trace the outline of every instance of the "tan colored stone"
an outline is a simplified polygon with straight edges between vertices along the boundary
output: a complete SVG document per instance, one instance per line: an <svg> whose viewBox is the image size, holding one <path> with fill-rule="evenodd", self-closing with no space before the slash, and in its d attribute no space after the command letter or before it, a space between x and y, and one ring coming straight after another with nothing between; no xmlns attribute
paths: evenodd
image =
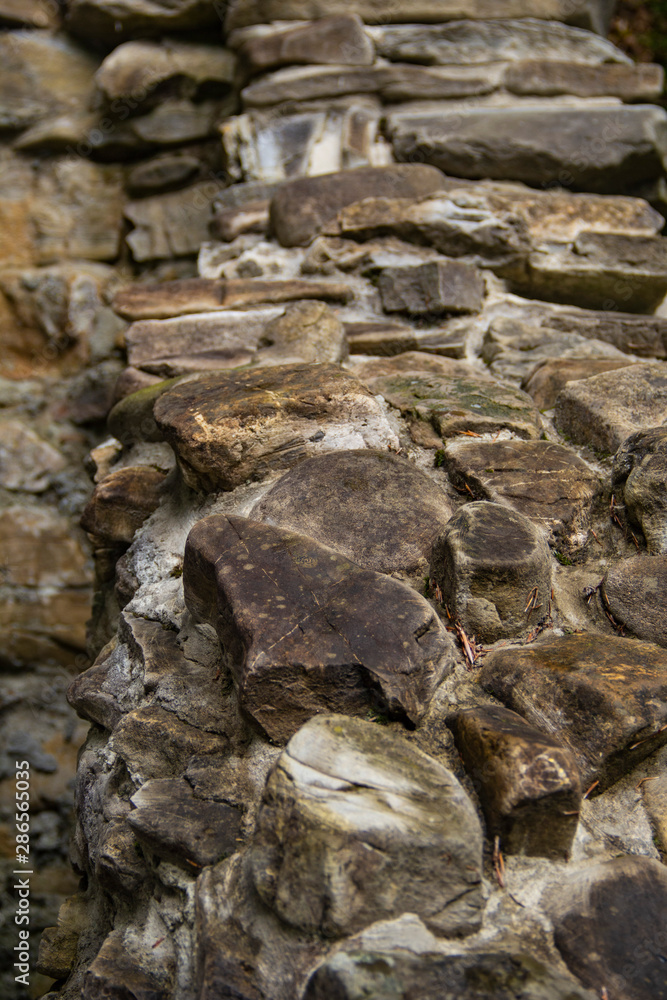
<svg viewBox="0 0 667 1000"><path fill-rule="evenodd" d="M504 85L511 92L524 96L548 97L561 94L571 94L581 97L614 96L626 101L637 101L654 102L661 95L664 84L664 71L662 66L643 63L631 66L609 63L586 65L560 61L545 62L536 60L515 63L509 66L504 75Z"/></svg>
<svg viewBox="0 0 667 1000"><path fill-rule="evenodd" d="M44 492L51 484L53 476L65 468L66 462L61 453L41 438L25 422L15 419L0 420L0 486L10 490L22 490L32 493Z"/></svg>
<svg viewBox="0 0 667 1000"><path fill-rule="evenodd" d="M373 44L364 30L362 21L357 14L343 14L332 17L324 17L310 23L293 28L287 28L239 40L239 57L255 74L280 65L311 64L372 65L375 54ZM232 38L230 44L237 44Z"/></svg>
<svg viewBox="0 0 667 1000"><path fill-rule="evenodd" d="M107 543L130 543L136 531L159 505L165 476L164 472L149 466L135 465L113 471L97 485L81 517L81 525L86 531Z"/></svg>
<svg viewBox="0 0 667 1000"><path fill-rule="evenodd" d="M137 40L119 45L104 59L95 76L96 82L109 101L126 98L141 102L157 88L176 79L181 86L187 81L188 87L196 93L199 88L217 86L226 89L231 86L234 76L236 60L233 53L224 48L171 41L157 43Z"/></svg>
<svg viewBox="0 0 667 1000"><path fill-rule="evenodd" d="M541 362L527 374L522 383L522 387L533 399L538 408L542 411L553 407L560 392L567 382L588 378L598 374L626 367L634 363L630 360L608 358L580 358L573 357L564 359L548 359Z"/></svg>
<svg viewBox="0 0 667 1000"><path fill-rule="evenodd" d="M2 582L9 586L37 588L87 587L91 576L87 566L87 555L78 532L73 531L69 520L46 508L16 506L7 507L0 511L0 548L2 552Z"/></svg>

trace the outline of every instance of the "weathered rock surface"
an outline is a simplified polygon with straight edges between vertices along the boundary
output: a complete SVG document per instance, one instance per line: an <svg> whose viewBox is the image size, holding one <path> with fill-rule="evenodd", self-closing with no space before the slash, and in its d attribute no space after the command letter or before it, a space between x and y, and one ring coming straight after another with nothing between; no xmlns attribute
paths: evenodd
<svg viewBox="0 0 667 1000"><path fill-rule="evenodd" d="M262 898L289 924L333 938L347 934L379 919L415 912L438 933L466 933L476 928L481 920L481 829L473 806L452 774L437 762L398 738L369 723L336 715L310 720L290 741L267 780L251 854L254 882Z"/></svg>
<svg viewBox="0 0 667 1000"><path fill-rule="evenodd" d="M15 419L5 419L0 421L0 486L8 490L15 491L19 490L38 494L49 488L55 476L65 468L66 463L63 454L37 435L25 422Z"/></svg>
<svg viewBox="0 0 667 1000"><path fill-rule="evenodd" d="M667 492L665 482L665 474L667 470L667 428L657 427L644 431L639 431L630 435L617 451L612 464L612 488L625 505L628 517L635 524L640 526L645 537L648 551L653 554L664 554L667 550Z"/></svg>
<svg viewBox="0 0 667 1000"><path fill-rule="evenodd" d="M569 358L552 358L542 361L528 373L522 383L522 387L532 398L541 411L552 408L555 404L560 392L568 382L592 377L596 375L626 367L633 362L628 359L607 357L573 357Z"/></svg>
<svg viewBox="0 0 667 1000"><path fill-rule="evenodd" d="M443 600L454 618L462 623L464 629L483 642L491 642L527 631L538 617L537 610L548 607L551 590L551 557L544 533L527 517L502 505L482 501L467 504L452 518L434 543L431 558L430 575L440 587Z"/></svg>
<svg viewBox="0 0 667 1000"><path fill-rule="evenodd" d="M560 432L576 442L607 453L614 453L632 433L652 429L667 420L667 382L662 367L656 364L644 364L602 374L566 384L557 399L554 420Z"/></svg>
<svg viewBox="0 0 667 1000"><path fill-rule="evenodd" d="M589 108L523 105L519 107L493 107L459 111L394 111L387 116L396 158L401 162L417 157L456 177L504 179L540 186L556 183L581 190L615 193L622 189L628 175L640 183L659 176L664 148L664 112L652 106Z"/></svg>
<svg viewBox="0 0 667 1000"><path fill-rule="evenodd" d="M252 509L251 518L310 536L367 569L383 572L415 572L429 557L434 537L454 511L445 494L431 479L412 464L387 452L364 450L348 450L306 459L284 475Z"/></svg>
<svg viewBox="0 0 667 1000"><path fill-rule="evenodd" d="M581 97L615 96L624 101L654 101L662 91L664 84L664 72L661 66L650 64L640 64L636 66L608 63L610 64L585 65L567 61L554 61L529 60L513 64L504 75L504 84L508 91L524 96L550 97L563 94L575 95Z"/></svg>
<svg viewBox="0 0 667 1000"><path fill-rule="evenodd" d="M358 14L343 14L337 16L320 18L315 22L292 28L287 28L239 40L239 56L245 66L254 74L282 65L310 64L369 65L373 63L375 53L373 45Z"/></svg>
<svg viewBox="0 0 667 1000"><path fill-rule="evenodd" d="M380 274L379 287L384 310L389 313L400 312L415 315L430 315L446 313L473 313L481 310L484 293L484 284L482 276L473 266L457 261L450 261L446 263L430 263L415 267L399 268L387 268Z"/></svg>
<svg viewBox="0 0 667 1000"><path fill-rule="evenodd" d="M543 963L524 954L490 950L472 950L459 954L426 953L413 956L399 945L395 951L340 951L314 971L307 984L304 1000L326 1000L334 996L343 1000L363 1000L367 996L381 996L391 1000L429 1000L450 990L458 1000L514 1000L519 989L524 997L547 998L551 1000L593 1000L594 994L578 986L575 981Z"/></svg>
<svg viewBox="0 0 667 1000"><path fill-rule="evenodd" d="M468 373L459 366L454 368L451 375L426 373L415 365L413 369L404 370L400 374L380 375L365 379L373 392L381 394L387 402L407 416L414 416L429 423L444 439L468 432L475 434L492 433L506 429L520 437L530 439L539 437L542 432L540 416L529 397L518 389L502 384L471 368Z"/></svg>
<svg viewBox="0 0 667 1000"><path fill-rule="evenodd" d="M136 531L158 506L165 477L164 472L153 467L136 465L113 471L97 485L93 494L82 515L81 524L86 531L111 543L130 543Z"/></svg>
<svg viewBox="0 0 667 1000"><path fill-rule="evenodd" d="M219 16L214 6L205 0L178 0L174 3L165 4L156 0L114 0L74 0L68 7L66 24L69 31L102 48L108 48L110 39L120 41L133 36L158 36L167 31L198 29L219 24Z"/></svg>
<svg viewBox="0 0 667 1000"><path fill-rule="evenodd" d="M269 321L264 327L260 342L262 349L258 360L263 364L298 358L306 362L340 362L346 359L348 352L344 326L333 311L324 302L304 301L288 306L283 314Z"/></svg>
<svg viewBox="0 0 667 1000"><path fill-rule="evenodd" d="M195 798L189 785L183 780L155 779L147 782L132 797L131 801L136 808L128 814L128 822L139 841L155 854L183 867L201 867L214 863L237 849L241 815L238 810L222 803L210 802Z"/></svg>
<svg viewBox="0 0 667 1000"><path fill-rule="evenodd" d="M214 93L214 87L227 92L234 78L235 62L233 53L220 47L182 44L177 42L156 43L152 42L132 41L119 45L103 61L95 76L96 83L109 101L125 98L132 98L140 101L168 83L177 80L180 87L188 88L181 96L195 96L205 86L209 97ZM175 91L171 88L170 96L175 96Z"/></svg>
<svg viewBox="0 0 667 1000"><path fill-rule="evenodd" d="M555 928L555 942L570 970L587 986L596 990L603 979L610 996L624 1000L647 1000L665 993L667 986L664 958L664 929L661 916L667 902L667 874L662 864L646 858L627 856L596 864L573 873L562 887L545 901Z"/></svg>
<svg viewBox="0 0 667 1000"><path fill-rule="evenodd" d="M573 755L547 734L528 724L517 714L501 707L485 706L457 713L452 723L459 751L482 804L490 836L498 836L505 852L552 857L568 857L576 831L582 790L577 766Z"/></svg>
<svg viewBox="0 0 667 1000"><path fill-rule="evenodd" d="M667 741L667 657L661 648L650 643L622 638L573 633L519 648L496 649L486 656L480 680L486 689L537 727L557 735L578 760L584 787L596 780L595 794L602 791Z"/></svg>
<svg viewBox="0 0 667 1000"><path fill-rule="evenodd" d="M442 463L455 487L462 490L468 489L476 499L508 504L546 529L560 542L569 540L573 543L587 526L587 522L602 489L600 478L572 451L550 441L465 441L447 441L442 454Z"/></svg>
<svg viewBox="0 0 667 1000"><path fill-rule="evenodd" d="M439 171L421 164L408 164L376 168L359 168L353 173L335 173L309 178L303 177L281 186L271 200L271 223L277 239L284 246L305 246L310 242L325 223L334 218L340 209L367 196L412 197L429 194L445 187L445 179Z"/></svg>
<svg viewBox="0 0 667 1000"><path fill-rule="evenodd" d="M396 581L360 567L303 535L238 517L216 516L198 522L188 536L184 566L185 600L195 620L211 623L216 628L238 687L241 706L274 741L286 741L310 716L327 711L342 711L354 715L366 714L373 706L415 721L423 714L437 686L453 665L453 643L426 600Z"/></svg>
<svg viewBox="0 0 667 1000"><path fill-rule="evenodd" d="M360 446L379 448L395 446L396 439L378 402L359 381L332 365L292 364L230 374L221 373L201 376L175 386L160 396L154 407L154 415L159 428L173 448L185 480L193 488L203 490L230 490L251 478L258 479L270 471L285 470L304 458L321 452Z"/></svg>
<svg viewBox="0 0 667 1000"><path fill-rule="evenodd" d="M667 580L667 555L650 556L638 555L613 564L606 572L601 585L601 597L616 621L640 638L667 647L667 624L662 597Z"/></svg>

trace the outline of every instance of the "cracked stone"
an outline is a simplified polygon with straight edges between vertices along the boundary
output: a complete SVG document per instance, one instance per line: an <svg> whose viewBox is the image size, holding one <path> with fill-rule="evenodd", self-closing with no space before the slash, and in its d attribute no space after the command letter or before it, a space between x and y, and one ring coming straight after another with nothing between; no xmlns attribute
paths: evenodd
<svg viewBox="0 0 667 1000"><path fill-rule="evenodd" d="M454 644L426 600L400 582L354 565L343 556L305 536L243 518L217 515L199 521L188 535L183 573L186 605L196 621L211 623L216 629L238 689L240 705L274 741L285 742L301 724L316 713L341 710L353 715L367 714L373 707L416 722L423 714L438 684L454 666Z"/></svg>
<svg viewBox="0 0 667 1000"><path fill-rule="evenodd" d="M310 720L290 741L267 779L250 856L255 885L263 900L291 925L332 938L348 934L373 922L408 912L417 914L438 933L470 933L481 922L481 875L482 833L474 807L450 771L399 736L369 723L335 714Z"/></svg>
<svg viewBox="0 0 667 1000"><path fill-rule="evenodd" d="M382 270L379 281L380 294L384 311L389 313L400 312L412 315L433 315L445 313L473 313L482 310L485 286L482 275L472 264L451 260L446 262L434 262L412 267L390 267Z"/></svg>

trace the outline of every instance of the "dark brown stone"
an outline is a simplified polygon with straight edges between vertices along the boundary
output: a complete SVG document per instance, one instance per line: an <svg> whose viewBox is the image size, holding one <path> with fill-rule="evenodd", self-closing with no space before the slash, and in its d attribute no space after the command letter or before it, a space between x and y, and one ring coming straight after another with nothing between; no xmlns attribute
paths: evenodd
<svg viewBox="0 0 667 1000"><path fill-rule="evenodd" d="M131 801L136 808L128 814L127 821L140 842L160 857L191 871L193 866L198 867L213 864L237 850L241 816L239 809L221 803L209 802L194 798L191 787L182 779L154 779L147 782L132 797Z"/></svg>
<svg viewBox="0 0 667 1000"><path fill-rule="evenodd" d="M577 765L573 755L547 734L526 723L522 717L502 707L482 706L458 713L450 723L455 733L457 747L482 804L490 837L499 836L504 852L557 858L568 857L576 830L582 790Z"/></svg>
<svg viewBox="0 0 667 1000"><path fill-rule="evenodd" d="M431 558L430 575L440 587L443 599L454 618L463 624L464 629L483 642L491 642L528 631L547 609L551 590L551 555L543 532L527 517L502 505L482 501L466 504L451 519L434 543Z"/></svg>
<svg viewBox="0 0 667 1000"><path fill-rule="evenodd" d="M307 535L367 569L383 572L414 572L429 558L433 538L453 514L451 503L436 483L412 464L389 453L366 450L353 450L332 453L307 459L288 472L269 491L252 510L251 518Z"/></svg>
<svg viewBox="0 0 667 1000"><path fill-rule="evenodd" d="M594 781L599 782L593 794L603 791L667 741L667 652L653 644L625 638L587 634L572 634L550 639L525 647L496 649L486 656L480 679L482 685L510 708L522 714L530 723L559 737L577 758L584 787Z"/></svg>
<svg viewBox="0 0 667 1000"><path fill-rule="evenodd" d="M225 752L229 742L222 735L205 731L181 721L176 715L155 704L131 711L124 715L112 734L110 746L124 761L129 771L140 776L144 782L149 779L180 776L185 770L189 761L196 756L212 756Z"/></svg>
<svg viewBox="0 0 667 1000"><path fill-rule="evenodd" d="M640 527L645 537L648 551L652 554L665 554L667 549L667 428L662 426L631 434L623 443L614 456L612 471L612 486L616 500L624 503L629 520Z"/></svg>
<svg viewBox="0 0 667 1000"><path fill-rule="evenodd" d="M159 505L165 473L150 466L131 466L113 471L97 485L81 517L81 526L89 533L111 543L130 543L136 531Z"/></svg>
<svg viewBox="0 0 667 1000"><path fill-rule="evenodd" d="M616 1000L656 1000L667 995L666 937L664 916L667 906L667 870L659 862L643 857L625 856L587 866L571 873L557 889L550 888L544 899L548 913L554 924L555 943L569 969L586 986L597 992L603 984L608 995Z"/></svg>
<svg viewBox="0 0 667 1000"><path fill-rule="evenodd" d="M363 569L307 537L239 517L217 515L198 522L188 536L184 566L185 601L194 619L215 625L237 684L241 706L273 740L286 741L309 717L328 710L357 715L367 713L374 703L390 713L417 720L424 712L437 685L453 666L453 643L425 600L395 580Z"/></svg>
<svg viewBox="0 0 667 1000"><path fill-rule="evenodd" d="M606 571L601 588L602 599L615 620L641 639L667 647L667 612L663 598L667 590L667 555L646 556L641 554L615 563Z"/></svg>
<svg viewBox="0 0 667 1000"><path fill-rule="evenodd" d="M386 447L396 443L380 405L363 385L333 364L310 365L294 363L228 374L220 373L202 376L177 385L161 396L154 406L154 415L158 426L175 451L184 478L191 487L202 490L230 490L251 478L262 478L269 470L286 469L312 454L352 446Z"/></svg>
<svg viewBox="0 0 667 1000"><path fill-rule="evenodd" d="M457 261L427 263L414 267L391 267L383 270L380 277L379 287L383 308L388 313L400 312L412 315L435 315L445 313L472 313L481 311L484 297L484 281L479 271L472 265Z"/></svg>
<svg viewBox="0 0 667 1000"><path fill-rule="evenodd" d="M364 30L362 20L355 14L342 14L334 17L324 17L304 25L249 38L242 43L239 49L239 57L252 73L258 73L277 66L303 64L370 65L374 58L374 46Z"/></svg>
<svg viewBox="0 0 667 1000"><path fill-rule="evenodd" d="M105 940L97 956L90 965L84 975L81 996L82 1000L142 1000L167 1000L171 992L168 981L161 983L153 976L144 972L133 959L123 944L121 932L112 932Z"/></svg>
<svg viewBox="0 0 667 1000"><path fill-rule="evenodd" d="M67 689L67 700L79 716L112 731L121 718L125 709L122 705L129 683L129 669L123 669L124 665L122 655L118 649L116 641L112 640L100 653L94 664L75 678Z"/></svg>
<svg viewBox="0 0 667 1000"><path fill-rule="evenodd" d="M276 237L283 246L306 246L324 225L334 218L340 209L367 196L416 197L445 188L445 179L441 173L433 168L419 164L382 167L365 167L323 175L299 178L282 185L273 197L271 205L271 221Z"/></svg>
<svg viewBox="0 0 667 1000"><path fill-rule="evenodd" d="M574 545L588 523L592 512L602 493L602 481L574 452L558 444L544 441L468 441L459 439L447 442L441 454L441 463L456 488L472 492L473 497L507 504L534 520L552 533L559 544Z"/></svg>

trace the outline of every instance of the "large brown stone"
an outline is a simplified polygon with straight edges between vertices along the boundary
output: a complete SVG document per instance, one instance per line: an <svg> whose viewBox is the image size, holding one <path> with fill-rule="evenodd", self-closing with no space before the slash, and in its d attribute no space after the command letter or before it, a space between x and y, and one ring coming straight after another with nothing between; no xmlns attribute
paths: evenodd
<svg viewBox="0 0 667 1000"><path fill-rule="evenodd" d="M374 59L374 48L358 15L344 13L337 16L321 18L313 22L293 28L287 28L248 38L240 42L238 53L243 63L254 74L282 65L308 64L371 65Z"/></svg>
<svg viewBox="0 0 667 1000"><path fill-rule="evenodd" d="M300 463L281 478L251 511L251 518L308 535L367 569L383 572L415 572L429 557L433 538L454 512L450 502L434 481L410 463L387 452L351 450L313 457Z"/></svg>
<svg viewBox="0 0 667 1000"><path fill-rule="evenodd" d="M96 83L109 101L129 98L137 102L144 102L152 96L155 101L157 89L171 82L170 97L175 96L174 83L187 88L184 96L193 96L203 89L209 97L217 90L227 91L232 84L235 70L235 58L232 52L218 46L195 45L170 41L158 43L143 41L131 41L118 46L103 61L95 76Z"/></svg>
<svg viewBox="0 0 667 1000"><path fill-rule="evenodd" d="M153 467L137 465L114 470L98 484L81 517L81 525L86 531L108 543L130 543L136 531L159 505L165 477L164 472Z"/></svg>
<svg viewBox="0 0 667 1000"><path fill-rule="evenodd" d="M473 265L458 261L428 263L414 267L390 267L383 270L378 281L383 308L388 313L400 312L412 315L434 315L446 313L478 313L482 307L485 289L483 277Z"/></svg>
<svg viewBox="0 0 667 1000"><path fill-rule="evenodd" d="M214 757L224 753L228 747L228 741L221 735L205 731L181 721L176 715L157 705L150 705L133 710L124 715L115 728L109 744L110 749L119 754L131 774L135 775L142 783L152 778L180 777L186 769L189 761L196 757Z"/></svg>
<svg viewBox="0 0 667 1000"><path fill-rule="evenodd" d="M652 556L638 555L613 564L606 572L601 585L601 597L614 619L640 638L667 648L667 617L664 604L661 598L667 585L667 555Z"/></svg>
<svg viewBox="0 0 667 1000"><path fill-rule="evenodd" d="M536 608L541 608L545 614L551 591L551 555L543 532L527 517L502 505L483 501L466 504L454 515L434 542L431 557L430 576L440 588L443 600L453 618L461 622L465 630L483 642L491 642L528 631L538 616Z"/></svg>
<svg viewBox="0 0 667 1000"><path fill-rule="evenodd" d="M639 364L568 383L564 386L556 401L554 421L558 430L577 443L608 453L614 453L630 435L641 430L648 430L667 421L667 378L660 364Z"/></svg>
<svg viewBox="0 0 667 1000"><path fill-rule="evenodd" d="M503 850L507 852L556 858L568 856L576 830L582 790L577 766L573 755L547 734L526 723L522 717L502 707L483 706L459 712L452 721L457 747L462 756L466 770L479 796L485 814L489 836L500 836Z"/></svg>
<svg viewBox="0 0 667 1000"><path fill-rule="evenodd" d="M550 889L543 899L554 928L555 943L569 969L585 985L596 991L603 982L609 996L622 1000L652 1000L667 994L667 973L665 967L665 932L663 914L667 905L667 873L663 865L646 857L622 856L573 871L557 889Z"/></svg>
<svg viewBox="0 0 667 1000"><path fill-rule="evenodd" d="M529 646L495 649L485 659L480 681L486 689L534 725L558 737L578 760L584 787L596 780L595 794L603 791L667 741L667 652L654 644L625 638L587 634L572 634L548 639Z"/></svg>
<svg viewBox="0 0 667 1000"><path fill-rule="evenodd" d="M552 358L542 361L526 375L521 386L533 399L538 408L542 411L553 407L560 392L567 382L588 378L598 374L623 368L633 363L631 359L599 357L571 357L567 358Z"/></svg>
<svg viewBox="0 0 667 1000"><path fill-rule="evenodd" d="M276 237L283 246L305 246L312 240L325 223L334 218L340 209L367 196L412 197L430 194L445 187L445 179L439 171L421 164L411 164L382 167L360 167L353 171L345 171L307 178L303 177L282 185L273 197L271 204L271 221Z"/></svg>
<svg viewBox="0 0 667 1000"><path fill-rule="evenodd" d="M612 486L616 499L625 505L627 516L632 523L639 526L644 534L648 551L652 554L664 554L667 550L667 428L662 426L632 433L623 443L614 456L612 468Z"/></svg>
<svg viewBox="0 0 667 1000"><path fill-rule="evenodd" d="M383 711L416 721L422 716L438 684L453 666L454 644L424 598L391 578L361 568L332 550L302 535L242 518L217 515L198 522L188 536L184 566L185 601L194 619L215 625L238 688L240 704L273 740L284 742L311 716L330 710L363 716L376 704Z"/></svg>
<svg viewBox="0 0 667 1000"><path fill-rule="evenodd" d="M158 426L174 450L185 480L193 488L204 490L230 490L249 479L261 478L269 471L288 468L304 458L321 452L354 447L386 448L397 443L379 403L358 380L334 365L291 364L231 373L204 375L176 385L158 398L153 411Z"/></svg>
<svg viewBox="0 0 667 1000"><path fill-rule="evenodd" d="M312 719L289 741L267 781L250 854L255 885L263 899L289 924L328 937L341 937L376 921L409 912L417 914L438 933L466 933L476 928L481 920L481 831L474 807L450 771L400 737L370 723L335 715Z"/></svg>
<svg viewBox="0 0 667 1000"><path fill-rule="evenodd" d="M511 92L522 96L545 97L566 94L582 97L615 96L625 101L655 101L662 92L664 84L664 72L661 66L641 63L634 66L610 63L586 65L562 61L527 60L510 66L504 76L504 86Z"/></svg>
<svg viewBox="0 0 667 1000"><path fill-rule="evenodd" d="M315 301L301 301L288 306L282 315L270 320L265 326L260 341L261 350L257 359L262 365L298 358L306 362L340 362L346 359L348 352L344 326L333 311L326 303Z"/></svg>
<svg viewBox="0 0 667 1000"><path fill-rule="evenodd" d="M659 177L665 148L665 111L653 106L614 106L587 108L521 104L513 107L482 107L460 111L399 109L388 114L389 130L398 161L409 161L417 157L454 176L519 181L539 187L557 184L579 190L613 193L627 189L628 179L637 184Z"/></svg>

